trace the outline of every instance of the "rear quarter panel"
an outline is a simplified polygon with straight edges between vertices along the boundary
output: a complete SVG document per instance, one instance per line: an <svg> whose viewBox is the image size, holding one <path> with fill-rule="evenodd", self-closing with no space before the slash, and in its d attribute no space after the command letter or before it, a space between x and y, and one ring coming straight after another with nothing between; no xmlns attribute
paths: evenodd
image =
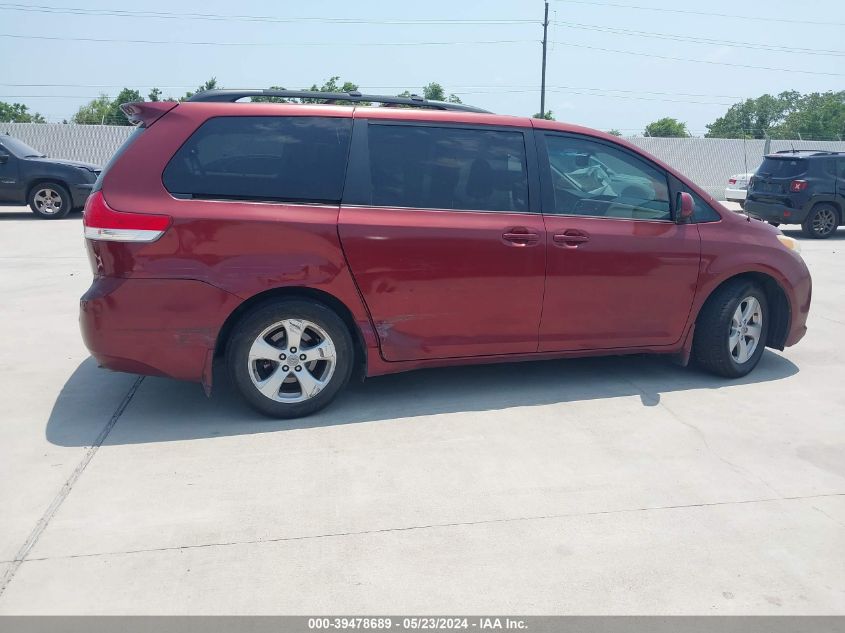
<svg viewBox="0 0 845 633"><path fill-rule="evenodd" d="M329 293L347 306L358 326L368 347L376 346L376 339L367 313L347 268L337 233L337 217L340 206L175 199L163 186L161 175L172 155L202 123L212 116L351 116L352 109L267 104L184 103L175 108L148 128L108 172L103 182L103 194L108 204L117 211L167 214L174 218L173 225L159 241L149 244L88 242L95 270L125 277L191 279L205 282L245 300L265 291L289 287L306 287Z"/></svg>

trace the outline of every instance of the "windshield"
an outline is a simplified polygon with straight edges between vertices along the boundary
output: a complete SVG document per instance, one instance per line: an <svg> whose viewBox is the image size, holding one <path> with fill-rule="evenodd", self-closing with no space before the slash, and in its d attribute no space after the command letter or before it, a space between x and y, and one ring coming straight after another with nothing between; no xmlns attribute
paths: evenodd
<svg viewBox="0 0 845 633"><path fill-rule="evenodd" d="M804 159L788 158L774 158L766 157L757 171L758 175L789 178L802 174L806 171L806 162Z"/></svg>
<svg viewBox="0 0 845 633"><path fill-rule="evenodd" d="M2 136L0 139L0 143L13 154L18 158L41 157L46 157L46 155L39 151L27 145L21 141L11 136Z"/></svg>

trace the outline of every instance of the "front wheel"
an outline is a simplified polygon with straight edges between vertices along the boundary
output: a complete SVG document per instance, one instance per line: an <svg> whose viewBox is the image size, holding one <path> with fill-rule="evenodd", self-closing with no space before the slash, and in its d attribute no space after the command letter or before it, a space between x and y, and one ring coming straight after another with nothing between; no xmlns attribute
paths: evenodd
<svg viewBox="0 0 845 633"><path fill-rule="evenodd" d="M36 215L44 219L58 219L67 216L72 207L72 200L70 194L67 189L58 183L47 182L38 184L29 191L28 202L31 209Z"/></svg>
<svg viewBox="0 0 845 633"><path fill-rule="evenodd" d="M756 285L750 282L738 280L726 284L716 290L703 307L696 322L695 338L693 344L693 356L698 364L712 373L731 378L743 377L755 368L763 353L767 338L769 317L767 300L764 292Z"/></svg>
<svg viewBox="0 0 845 633"><path fill-rule="evenodd" d="M839 217L837 209L829 204L816 204L812 209L802 224L802 228L805 235L812 238L819 239L825 239L831 236L837 230L839 223Z"/></svg>
<svg viewBox="0 0 845 633"><path fill-rule="evenodd" d="M354 353L352 338L346 325L338 315L322 304L298 299L286 299L259 307L237 325L227 347L227 365L232 380L247 403L265 415L280 418L294 418L311 414L326 406L348 382L353 367Z"/></svg>

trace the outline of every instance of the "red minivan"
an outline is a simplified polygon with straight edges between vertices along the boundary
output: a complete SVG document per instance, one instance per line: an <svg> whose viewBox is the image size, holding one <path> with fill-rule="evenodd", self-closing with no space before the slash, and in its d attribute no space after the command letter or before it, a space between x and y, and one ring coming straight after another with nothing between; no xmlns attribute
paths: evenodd
<svg viewBox="0 0 845 633"><path fill-rule="evenodd" d="M230 376L247 402L265 414L282 417L304 416L327 405L350 379L431 366L646 352L672 354L730 379L752 371L767 346L782 349L802 339L810 304L811 280L795 241L763 222L730 212L675 170L621 139L590 129L550 121L495 115L467 106L398 97L254 90L203 92L184 103L133 103L122 108L138 127L102 173L84 211L84 232L95 280L81 300L81 328L86 345L102 367L200 382L210 392L214 358L225 357ZM237 102L250 97L311 100L315 103Z"/></svg>

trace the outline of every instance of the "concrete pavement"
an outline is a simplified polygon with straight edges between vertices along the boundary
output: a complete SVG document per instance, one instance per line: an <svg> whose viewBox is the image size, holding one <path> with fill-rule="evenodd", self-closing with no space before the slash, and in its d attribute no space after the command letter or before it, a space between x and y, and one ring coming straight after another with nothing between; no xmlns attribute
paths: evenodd
<svg viewBox="0 0 845 633"><path fill-rule="evenodd" d="M591 359L429 370L374 379L348 389L329 409L302 421L268 421L246 408L224 384L207 400L198 385L105 372L88 359L76 328L77 299L91 281L78 216L52 222L0 208L0 313L5 330L0 349L0 574L4 574L0 613L504 613L845 614L845 400L841 387L845 362L845 288L842 284L845 230L826 242L800 239L814 278L814 304L805 341L783 353L767 351L756 371L740 381L725 381L651 357Z"/></svg>

